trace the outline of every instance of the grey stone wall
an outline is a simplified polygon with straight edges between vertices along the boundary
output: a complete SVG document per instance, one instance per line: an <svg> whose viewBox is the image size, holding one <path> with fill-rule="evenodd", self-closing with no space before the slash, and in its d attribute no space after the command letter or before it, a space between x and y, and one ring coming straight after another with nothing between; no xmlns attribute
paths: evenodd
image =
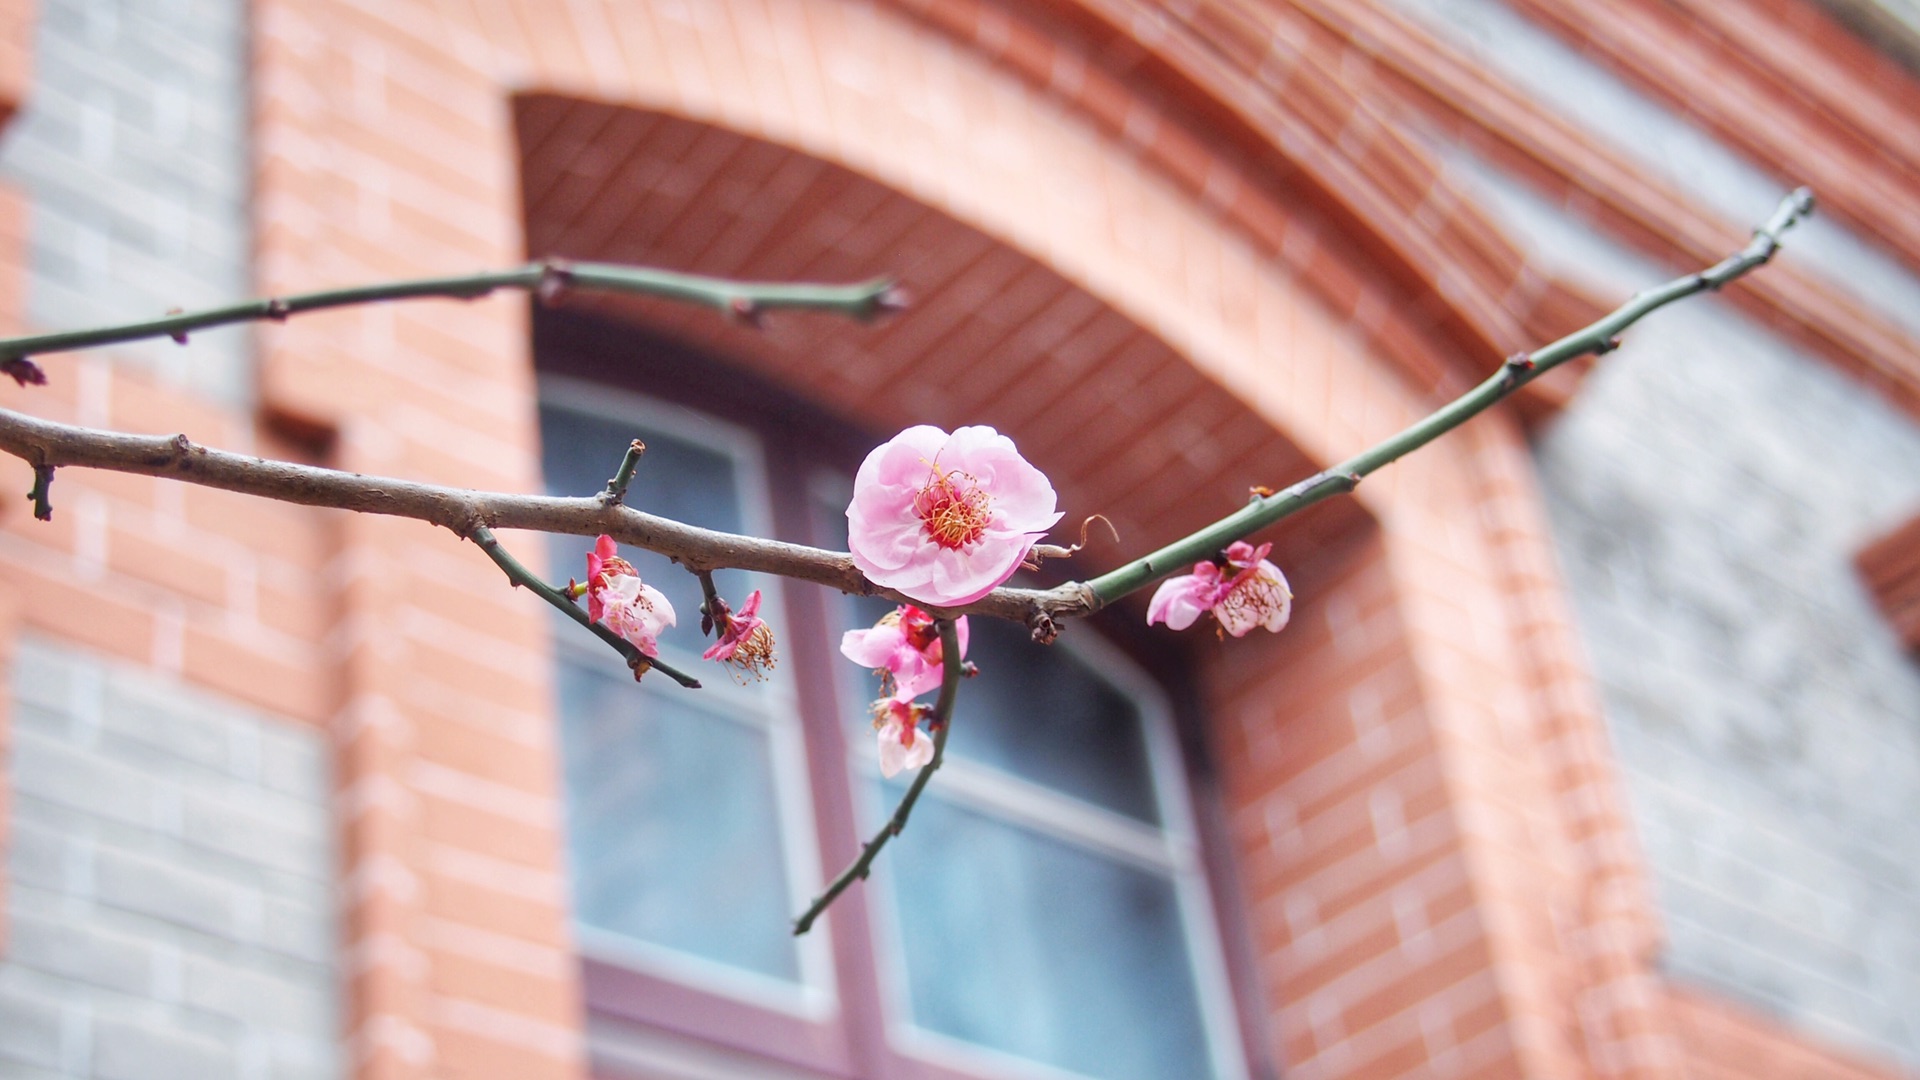
<svg viewBox="0 0 1920 1080"><path fill-rule="evenodd" d="M1669 940L1662 961L1672 976L1727 992L1841 1044L1920 1067L1920 769L1920 666L1902 653L1861 588L1849 559L1866 538L1920 509L1920 429L1873 394L1767 334L1715 299L1696 299L1650 318L1595 369L1568 412L1537 441L1538 463L1560 555L1655 881ZM1546 102L1732 216L1759 221L1783 187L1492 0L1398 0L1410 10ZM1618 297L1671 276L1481 163L1435 139L1455 175L1539 259ZM1824 271L1844 267L1863 296L1913 325L1920 319L1920 284L1901 267L1830 224L1790 236L1784 255Z"/></svg>
<svg viewBox="0 0 1920 1080"><path fill-rule="evenodd" d="M31 639L18 652L12 680L12 754L7 773L14 814L5 894L9 932L0 960L0 1077L16 1080L95 1078L102 1080L315 1080L343 1073L337 1051L328 761L321 733L253 713L146 673Z"/></svg>
<svg viewBox="0 0 1920 1080"><path fill-rule="evenodd" d="M0 177L26 191L30 201L27 319L36 330L66 329L243 299L250 287L245 142L247 128L245 6L242 0L37 0L36 72L25 108L0 141ZM124 346L116 354L224 401L241 402L250 392L247 330L231 328L197 333L185 348L166 341Z"/></svg>
<svg viewBox="0 0 1920 1080"><path fill-rule="evenodd" d="M1496 0L1392 0L1505 79L1737 226L1765 221L1795 179L1769 175L1682 118L1675 115ZM1830 218L1817 215L1794 230L1792 243L1795 257L1908 331L1920 336L1920 284L1896 259Z"/></svg>

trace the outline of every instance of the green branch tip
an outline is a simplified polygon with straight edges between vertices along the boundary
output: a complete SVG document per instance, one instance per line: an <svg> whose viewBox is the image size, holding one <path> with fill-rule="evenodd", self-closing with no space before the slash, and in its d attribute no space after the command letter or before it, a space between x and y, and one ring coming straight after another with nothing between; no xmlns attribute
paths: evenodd
<svg viewBox="0 0 1920 1080"><path fill-rule="evenodd" d="M1096 609L1150 585L1331 496L1353 491L1364 477L1449 432L1553 368L1583 355L1607 353L1618 346L1621 333L1652 311L1705 290L1719 288L1769 261L1778 249L1781 234L1813 211L1814 199L1810 189L1802 187L1788 194L1746 247L1704 271L1689 274L1642 293L1590 325L1537 351L1510 356L1492 376L1421 420L1371 448L1269 496L1254 499L1239 510L1148 555L1086 582Z"/></svg>

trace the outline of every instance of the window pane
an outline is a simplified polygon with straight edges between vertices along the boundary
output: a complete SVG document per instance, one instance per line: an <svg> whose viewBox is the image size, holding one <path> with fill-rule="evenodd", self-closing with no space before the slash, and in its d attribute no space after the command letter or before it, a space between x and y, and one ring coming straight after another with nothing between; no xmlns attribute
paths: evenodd
<svg viewBox="0 0 1920 1080"><path fill-rule="evenodd" d="M1139 709L1109 681L1100 677L1067 648L1034 646L1024 629L999 619L970 619L969 655L982 673L961 688L948 753L979 762L1155 825L1160 819Z"/></svg>
<svg viewBox="0 0 1920 1080"><path fill-rule="evenodd" d="M958 807L930 791L916 809L907 837L886 852L902 933L912 1015L919 1028L1106 1080L1156 1080L1213 1076L1175 891L1171 879Z"/></svg>
<svg viewBox="0 0 1920 1080"><path fill-rule="evenodd" d="M770 742L765 731L701 709L690 694L650 691L636 686L624 668L610 673L573 661L560 665L569 844L577 918L589 926L782 979L798 981L798 961L788 924L789 894L775 801Z"/></svg>
<svg viewBox="0 0 1920 1080"><path fill-rule="evenodd" d="M641 423L614 420L550 404L541 405L543 460L547 489L553 494L583 496L599 493L616 470L631 439L641 438L649 447L628 491L627 504L643 511L711 529L740 533L743 525L740 485L731 456ZM644 581L665 593L678 617L677 631L662 637L664 646L699 652L704 646L697 637L701 591L694 576L662 555L623 545L620 553L636 567ZM583 578L591 537L555 536L551 550L555 579ZM745 573L721 570L714 576L721 594L738 604L751 588Z"/></svg>

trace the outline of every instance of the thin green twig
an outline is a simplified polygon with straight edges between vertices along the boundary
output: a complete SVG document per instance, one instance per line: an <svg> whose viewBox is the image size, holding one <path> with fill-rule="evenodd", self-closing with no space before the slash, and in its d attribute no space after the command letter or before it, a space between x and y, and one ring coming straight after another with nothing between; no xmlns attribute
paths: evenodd
<svg viewBox="0 0 1920 1080"><path fill-rule="evenodd" d="M1517 354L1475 388L1385 441L1268 497L1256 498L1241 510L1161 549L1085 583L1096 609L1199 561L1212 558L1230 544L1326 498L1354 490L1364 477L1461 425L1552 368L1588 353L1604 353L1618 346L1618 335L1648 314L1682 298L1721 287L1768 261L1778 249L1780 234L1813 211L1813 195L1804 186L1789 194L1744 249L1702 272L1692 273L1640 294L1591 325L1530 354Z"/></svg>
<svg viewBox="0 0 1920 1080"><path fill-rule="evenodd" d="M475 524L467 537L478 545L506 574L515 585L524 586L589 630L617 651L638 676L649 670L657 670L686 688L699 689L701 682L654 657L648 656L631 643L590 618L576 603L532 573L501 545L488 526Z"/></svg>
<svg viewBox="0 0 1920 1080"><path fill-rule="evenodd" d="M750 322L775 309L806 309L866 319L900 306L898 291L885 278L847 286L743 282L642 267L549 259L506 270L328 290L261 299L107 327L0 339L0 361L138 340L167 337L184 343L192 331L251 321L279 321L306 312L392 300L422 298L477 299L502 288L528 290L547 303L572 289L642 294L702 304Z"/></svg>
<svg viewBox="0 0 1920 1080"><path fill-rule="evenodd" d="M921 768L887 822L863 847L857 859L838 875L794 922L793 935L798 936L807 933L817 919L854 881L866 878L875 859L891 838L900 834L907 824L910 813L932 776L942 765L962 668L958 638L953 620L943 619L936 622L941 641L943 674L939 695L927 722L934 742L934 753L928 764Z"/></svg>

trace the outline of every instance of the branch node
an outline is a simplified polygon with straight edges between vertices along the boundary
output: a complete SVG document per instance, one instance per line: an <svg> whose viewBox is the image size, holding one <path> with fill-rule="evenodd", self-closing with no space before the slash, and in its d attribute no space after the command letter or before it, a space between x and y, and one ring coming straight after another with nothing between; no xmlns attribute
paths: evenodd
<svg viewBox="0 0 1920 1080"><path fill-rule="evenodd" d="M602 493L602 502L607 505L622 504L637 468L640 458L647 450L646 444L636 437L631 442L614 476L610 479L606 488Z"/></svg>
<svg viewBox="0 0 1920 1080"><path fill-rule="evenodd" d="M1615 335L1603 339L1592 350L1593 356L1601 356L1619 349L1623 344L1621 336ZM1715 285L1711 287L1717 288L1719 286Z"/></svg>
<svg viewBox="0 0 1920 1080"><path fill-rule="evenodd" d="M883 314L897 313L905 310L912 304L912 296L904 287L893 285L882 291L875 301L875 310Z"/></svg>
<svg viewBox="0 0 1920 1080"><path fill-rule="evenodd" d="M764 311L752 298L744 296L734 296L726 302L726 312L732 320L756 329L765 329Z"/></svg>
<svg viewBox="0 0 1920 1080"><path fill-rule="evenodd" d="M539 280L534 294L543 306L551 306L557 303L569 287L573 284L574 272L569 261L556 257L550 257L541 261Z"/></svg>
<svg viewBox="0 0 1920 1080"><path fill-rule="evenodd" d="M1042 645L1052 645L1058 638L1060 629L1057 623L1045 609L1035 609L1027 620L1031 638L1035 642Z"/></svg>
<svg viewBox="0 0 1920 1080"><path fill-rule="evenodd" d="M265 309L266 317L272 321L284 323L291 313L289 305L285 299L276 297L268 300Z"/></svg>
<svg viewBox="0 0 1920 1080"><path fill-rule="evenodd" d="M44 370L27 356L13 356L0 361L0 371L11 377L22 387L33 385L46 385L48 380Z"/></svg>
<svg viewBox="0 0 1920 1080"><path fill-rule="evenodd" d="M33 466L34 481L27 497L34 505L34 517L41 521L52 521L52 509L50 499L50 487L54 477L55 466L42 464Z"/></svg>
<svg viewBox="0 0 1920 1080"><path fill-rule="evenodd" d="M700 582L703 594L701 631L703 637L714 635L716 628L723 636L730 623L732 612L726 601L718 595L711 571L701 569L692 571Z"/></svg>
<svg viewBox="0 0 1920 1080"><path fill-rule="evenodd" d="M188 332L184 330L174 330L169 335L175 343L185 346L189 341ZM169 316L177 316L185 313L183 308L176 306L168 309L166 313Z"/></svg>

